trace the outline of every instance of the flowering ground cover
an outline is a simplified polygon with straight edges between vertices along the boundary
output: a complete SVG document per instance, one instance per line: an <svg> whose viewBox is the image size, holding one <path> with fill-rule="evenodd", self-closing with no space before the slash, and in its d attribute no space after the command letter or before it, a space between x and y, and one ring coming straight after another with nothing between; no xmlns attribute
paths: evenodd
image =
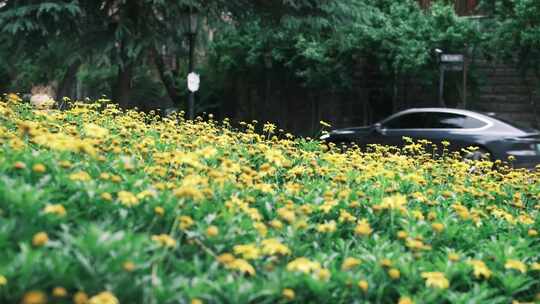
<svg viewBox="0 0 540 304"><path fill-rule="evenodd" d="M488 161L466 163L447 153L436 159L424 151L425 142L411 142L401 150L375 146L368 152L328 148L315 141L282 134L268 123L258 135L253 124L243 124L242 130L234 130L227 121L217 122L210 119L189 122L178 116L163 118L148 113L122 112L112 105L74 103L66 111L33 109L14 95L7 95L0 102L0 303L85 303L98 304L129 303L369 303L491 303L532 302L540 300L540 173L502 169L495 171Z"/></svg>

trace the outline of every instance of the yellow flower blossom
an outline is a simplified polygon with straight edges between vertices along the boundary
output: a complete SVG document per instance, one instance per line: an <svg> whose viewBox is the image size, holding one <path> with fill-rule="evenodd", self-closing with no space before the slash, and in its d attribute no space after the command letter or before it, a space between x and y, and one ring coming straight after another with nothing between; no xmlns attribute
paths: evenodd
<svg viewBox="0 0 540 304"><path fill-rule="evenodd" d="M176 240L173 239L173 238L166 234L162 234L158 235L154 235L152 236L152 240L161 246L165 247L172 248L176 246Z"/></svg>
<svg viewBox="0 0 540 304"><path fill-rule="evenodd" d="M243 273L244 273L248 274L252 276L256 274L256 272L253 266L243 259L236 259L231 262L226 264L226 268L237 270Z"/></svg>
<svg viewBox="0 0 540 304"><path fill-rule="evenodd" d="M432 228L435 232L440 233L444 230L445 227L444 224L440 223L432 223L431 228L432 226Z"/></svg>
<svg viewBox="0 0 540 304"><path fill-rule="evenodd" d="M21 301L21 304L46 304L47 302L47 296L44 292L35 290L34 291L30 291L25 293Z"/></svg>
<svg viewBox="0 0 540 304"><path fill-rule="evenodd" d="M94 296L89 299L88 304L117 304L121 303L119 301L114 294L108 291L104 291Z"/></svg>
<svg viewBox="0 0 540 304"><path fill-rule="evenodd" d="M289 288L284 288L282 292L283 297L287 300L293 300L295 298L295 294L294 290Z"/></svg>
<svg viewBox="0 0 540 304"><path fill-rule="evenodd" d="M341 268L341 269L345 271L350 270L361 264L361 260L356 258L351 257L347 257L343 262Z"/></svg>
<svg viewBox="0 0 540 304"><path fill-rule="evenodd" d="M46 167L42 164L35 164L32 168L33 171L37 173L45 173L46 171Z"/></svg>
<svg viewBox="0 0 540 304"><path fill-rule="evenodd" d="M400 271L398 269L394 268L390 268L388 271L388 275L394 280L396 280L400 278Z"/></svg>
<svg viewBox="0 0 540 304"><path fill-rule="evenodd" d="M72 173L69 177L69 179L73 181L79 181L83 182L90 181L91 179L91 177L87 172L83 171L78 171L80 172Z"/></svg>
<svg viewBox="0 0 540 304"><path fill-rule="evenodd" d="M48 234L44 232L41 232L37 233L33 236L32 243L35 247L40 247L45 245L49 240Z"/></svg>
<svg viewBox="0 0 540 304"><path fill-rule="evenodd" d="M2 275L0 275L0 286L4 286L7 285L8 281L6 277Z"/></svg>
<svg viewBox="0 0 540 304"><path fill-rule="evenodd" d="M510 259L506 261L505 265L505 269L512 269L520 271L522 273L526 273L527 269L527 265L522 262L518 260Z"/></svg>
<svg viewBox="0 0 540 304"><path fill-rule="evenodd" d="M286 246L276 239L266 239L261 242L262 248L262 253L266 255L290 255L291 253L290 249Z"/></svg>
<svg viewBox="0 0 540 304"><path fill-rule="evenodd" d="M300 257L288 263L286 269L291 272L300 272L308 274L314 271L317 271L321 269L321 267L320 263L312 261L304 257Z"/></svg>
<svg viewBox="0 0 540 304"><path fill-rule="evenodd" d="M490 278L492 273L483 261L474 259L469 261L468 262L469 265L473 266L473 270L475 278L480 278L482 277L486 279Z"/></svg>
<svg viewBox="0 0 540 304"><path fill-rule="evenodd" d="M206 235L209 237L214 237L218 235L219 234L219 230L217 226L211 225L206 230Z"/></svg>
<svg viewBox="0 0 540 304"><path fill-rule="evenodd" d="M52 292L53 296L57 298L59 298L66 297L68 294L67 290L63 287L55 287Z"/></svg>
<svg viewBox="0 0 540 304"><path fill-rule="evenodd" d="M317 231L323 233L331 233L335 231L336 231L336 222L332 220L333 221L326 222L317 226Z"/></svg>
<svg viewBox="0 0 540 304"><path fill-rule="evenodd" d="M429 287L434 287L442 289L447 289L449 286L449 282L442 272L422 272L421 275L425 280L426 278L426 286Z"/></svg>
<svg viewBox="0 0 540 304"><path fill-rule="evenodd" d="M260 254L260 250L253 244L247 244L243 245L235 245L233 248L235 254L237 255L241 255L245 260L255 259L259 258Z"/></svg>
<svg viewBox="0 0 540 304"><path fill-rule="evenodd" d="M109 132L106 128L104 128L92 123L89 123L84 125L84 129L87 136L97 138L102 138L108 136Z"/></svg>
<svg viewBox="0 0 540 304"><path fill-rule="evenodd" d="M159 216L163 216L165 214L165 210L164 208L160 206L156 206L154 209L154 213Z"/></svg>
<svg viewBox="0 0 540 304"><path fill-rule="evenodd" d="M400 297L399 302L398 300L398 304L414 304L414 301L409 297Z"/></svg>
<svg viewBox="0 0 540 304"><path fill-rule="evenodd" d="M136 266L133 262L129 261L127 261L123 263L122 268L127 272L131 272L135 270Z"/></svg>
<svg viewBox="0 0 540 304"><path fill-rule="evenodd" d="M67 213L67 212L63 205L59 204L50 204L52 205L47 205L43 210L44 213L47 214L54 214L62 217L66 215Z"/></svg>
<svg viewBox="0 0 540 304"><path fill-rule="evenodd" d="M139 200L133 193L126 191L119 191L118 194L118 199L122 205L129 207L131 207L135 206L139 204Z"/></svg>
<svg viewBox="0 0 540 304"><path fill-rule="evenodd" d="M358 286L362 291L367 292L369 287L369 285L367 281L365 280L361 280L358 282Z"/></svg>
<svg viewBox="0 0 540 304"><path fill-rule="evenodd" d="M358 235L363 236L367 236L371 234L372 233L372 229L370 225L367 221L368 220L362 219L364 220L359 221L356 227L355 228L355 233Z"/></svg>
<svg viewBox="0 0 540 304"><path fill-rule="evenodd" d="M88 304L88 301L89 299L87 294L81 291L79 291L74 294L73 299L72 299L74 304Z"/></svg>
<svg viewBox="0 0 540 304"><path fill-rule="evenodd" d="M179 225L180 229L184 230L188 229L195 224L195 223L191 217L189 216L180 216L179 219L180 223Z"/></svg>

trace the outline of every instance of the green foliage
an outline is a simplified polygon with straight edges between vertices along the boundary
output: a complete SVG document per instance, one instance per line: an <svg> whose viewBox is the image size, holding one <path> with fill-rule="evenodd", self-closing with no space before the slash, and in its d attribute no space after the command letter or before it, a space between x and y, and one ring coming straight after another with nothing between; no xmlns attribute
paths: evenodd
<svg viewBox="0 0 540 304"><path fill-rule="evenodd" d="M538 72L540 68L540 2L535 0L514 0L510 1L502 0L484 0L481 5L490 18L486 23L485 29L489 29L486 38L486 45L484 49L488 55L505 59L516 59L524 70L532 69Z"/></svg>
<svg viewBox="0 0 540 304"><path fill-rule="evenodd" d="M357 63L359 58L375 59L383 74L390 75L422 71L433 66L433 49L437 47L455 51L462 51L466 43L472 44L478 39L471 21L458 18L450 5L436 4L427 11L422 11L414 1L379 1L349 0L322 2L310 9L316 9L317 14L307 15L283 14L277 23L272 23L256 14L247 17L221 31L212 49L216 65L223 70L236 71L260 69L269 55L274 63L307 86L323 88L350 88L352 74L358 67Z"/></svg>

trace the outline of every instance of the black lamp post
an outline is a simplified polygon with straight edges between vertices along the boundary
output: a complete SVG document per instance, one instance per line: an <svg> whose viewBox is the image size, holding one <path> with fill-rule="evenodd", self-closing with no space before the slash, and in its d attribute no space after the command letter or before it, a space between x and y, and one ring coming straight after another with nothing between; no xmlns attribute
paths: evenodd
<svg viewBox="0 0 540 304"><path fill-rule="evenodd" d="M189 51L189 55L188 72L191 73L194 71L194 56L195 40L197 32L198 20L198 16L196 11L194 11L192 7L190 7L188 16L186 16L185 20L187 24L187 30L186 34L188 35ZM194 97L195 92L189 90L188 103L188 118L192 120L194 117Z"/></svg>

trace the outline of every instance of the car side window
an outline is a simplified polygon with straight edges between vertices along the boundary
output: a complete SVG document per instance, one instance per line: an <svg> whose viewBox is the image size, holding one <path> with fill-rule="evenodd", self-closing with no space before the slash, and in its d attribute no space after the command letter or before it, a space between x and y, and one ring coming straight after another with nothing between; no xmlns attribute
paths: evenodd
<svg viewBox="0 0 540 304"><path fill-rule="evenodd" d="M429 121L426 128L439 129L460 129L479 128L486 125L486 123L475 118L459 114L449 113L429 113Z"/></svg>
<svg viewBox="0 0 540 304"><path fill-rule="evenodd" d="M418 129L425 128L426 120L426 113L410 113L408 114L401 115L390 120L384 123L383 126L384 128L393 129Z"/></svg>

